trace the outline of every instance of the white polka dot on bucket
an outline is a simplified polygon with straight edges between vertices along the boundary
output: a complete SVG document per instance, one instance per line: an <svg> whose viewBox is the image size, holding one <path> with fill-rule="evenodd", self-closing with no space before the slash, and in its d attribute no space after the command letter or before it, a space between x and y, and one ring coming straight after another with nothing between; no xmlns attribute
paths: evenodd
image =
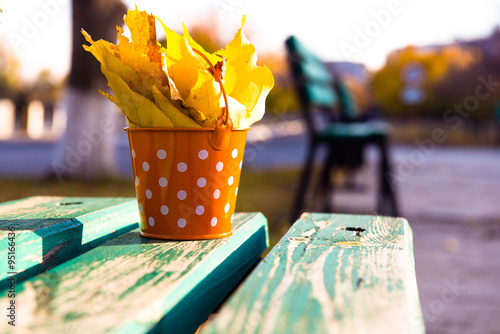
<svg viewBox="0 0 500 334"><path fill-rule="evenodd" d="M136 153L134 149L132 149L131 152L132 157L135 158L136 157Z"/></svg>
<svg viewBox="0 0 500 334"><path fill-rule="evenodd" d="M220 190L216 189L213 194L214 199L218 199L220 196Z"/></svg>
<svg viewBox="0 0 500 334"><path fill-rule="evenodd" d="M219 171L221 171L223 168L223 164L222 162L218 162L216 166L216 170Z"/></svg>
<svg viewBox="0 0 500 334"><path fill-rule="evenodd" d="M154 218L153 217L149 217L148 222L150 226L154 226Z"/></svg>
<svg viewBox="0 0 500 334"><path fill-rule="evenodd" d="M143 209L142 204L140 204L138 205L140 213L144 212L143 211Z"/></svg>
<svg viewBox="0 0 500 334"><path fill-rule="evenodd" d="M231 186L232 185L234 181L234 177L232 176L230 176L228 180L228 185Z"/></svg>
<svg viewBox="0 0 500 334"><path fill-rule="evenodd" d="M160 210L162 214L163 215L167 215L169 211L168 207L166 205L162 205L160 209Z"/></svg>
<svg viewBox="0 0 500 334"><path fill-rule="evenodd" d="M199 187L201 188L204 187L206 184L207 183L205 178L199 178L197 181L198 188Z"/></svg>
<svg viewBox="0 0 500 334"><path fill-rule="evenodd" d="M224 208L225 213L228 213L230 207L229 203L227 203Z"/></svg>
<svg viewBox="0 0 500 334"><path fill-rule="evenodd" d="M232 152L232 157L235 158L236 158L238 154L238 150L235 148Z"/></svg>
<svg viewBox="0 0 500 334"><path fill-rule="evenodd" d="M242 169L242 164L243 160L241 160L239 165L239 169Z"/></svg>
<svg viewBox="0 0 500 334"><path fill-rule="evenodd" d="M180 228L184 228L185 227L187 222L186 221L184 218L180 218L177 223Z"/></svg>
<svg viewBox="0 0 500 334"><path fill-rule="evenodd" d="M211 226L216 226L217 222L217 218L215 217L214 216L211 220Z"/></svg>
<svg viewBox="0 0 500 334"><path fill-rule="evenodd" d="M166 158L167 154L165 150L160 149L160 150L157 151L157 157L162 160Z"/></svg>
<svg viewBox="0 0 500 334"><path fill-rule="evenodd" d="M149 199L151 199L152 195L152 194L151 190L147 189L145 193L146 197Z"/></svg>
<svg viewBox="0 0 500 334"><path fill-rule="evenodd" d="M147 171L145 172L149 171L150 167L148 162L144 162L142 165L144 171Z"/></svg>
<svg viewBox="0 0 500 334"><path fill-rule="evenodd" d="M236 187L235 192L235 196L237 196L238 192L238 187Z"/></svg>
<svg viewBox="0 0 500 334"><path fill-rule="evenodd" d="M138 187L139 183L139 179L136 175L135 179L135 183Z"/></svg>
<svg viewBox="0 0 500 334"><path fill-rule="evenodd" d="M198 156L201 160L205 160L208 156L208 151L204 150L200 150L198 154Z"/></svg>
<svg viewBox="0 0 500 334"><path fill-rule="evenodd" d="M186 199L187 195L187 193L183 190L182 190L178 192L177 195L177 196L179 200L183 200Z"/></svg>
<svg viewBox="0 0 500 334"><path fill-rule="evenodd" d="M196 210L196 214L198 215L202 215L203 214L205 209L204 208L204 207L200 205L201 206L197 206L195 212Z"/></svg>
<svg viewBox="0 0 500 334"><path fill-rule="evenodd" d="M230 221L232 225L234 218L234 214L232 214L231 217Z"/></svg>
<svg viewBox="0 0 500 334"><path fill-rule="evenodd" d="M159 185L162 187L166 187L168 183L167 179L163 177L162 176L159 180Z"/></svg>
<svg viewBox="0 0 500 334"><path fill-rule="evenodd" d="M180 162L179 164L178 162L177 169L180 172L185 172L187 169L187 164L183 162Z"/></svg>

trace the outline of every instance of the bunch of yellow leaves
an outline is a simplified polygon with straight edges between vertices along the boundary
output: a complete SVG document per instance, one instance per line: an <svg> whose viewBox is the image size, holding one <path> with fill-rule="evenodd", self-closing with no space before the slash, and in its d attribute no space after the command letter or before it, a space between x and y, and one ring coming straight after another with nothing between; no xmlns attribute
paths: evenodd
<svg viewBox="0 0 500 334"><path fill-rule="evenodd" d="M131 33L131 41L123 35L122 27L117 27L118 46L103 40L93 41L88 32L81 31L91 46L84 45L85 50L90 52L101 62L101 69L115 95L100 92L118 106L126 116L130 127L215 127L218 120L223 114L226 103L216 76L221 81L226 94L229 114L235 128L245 128L262 118L265 110L265 100L274 83L272 75L266 66L257 66L256 48L243 36L243 25L233 39L225 48L213 54L207 52L191 38L185 26L183 37L162 24L166 35L167 49L157 42L154 16L134 9L123 18Z"/></svg>

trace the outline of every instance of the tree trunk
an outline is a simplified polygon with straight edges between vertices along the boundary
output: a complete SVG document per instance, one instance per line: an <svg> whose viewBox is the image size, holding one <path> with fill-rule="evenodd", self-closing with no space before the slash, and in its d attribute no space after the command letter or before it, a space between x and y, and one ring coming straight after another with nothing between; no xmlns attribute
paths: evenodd
<svg viewBox="0 0 500 334"><path fill-rule="evenodd" d="M100 64L92 55L83 49L82 44L86 43L81 33L82 27L92 36L94 40L103 39L110 41L116 41L116 25L121 25L123 16L126 11L125 5L119 0L73 0L72 15L72 58L68 86L63 103L67 113L67 124L65 133L60 143L56 160L52 165L54 174L61 180L66 177L85 179L97 179L110 172L113 164L113 158L112 139L116 129L122 125L113 110L112 104L98 93L97 89L105 89L105 80L100 71Z"/></svg>

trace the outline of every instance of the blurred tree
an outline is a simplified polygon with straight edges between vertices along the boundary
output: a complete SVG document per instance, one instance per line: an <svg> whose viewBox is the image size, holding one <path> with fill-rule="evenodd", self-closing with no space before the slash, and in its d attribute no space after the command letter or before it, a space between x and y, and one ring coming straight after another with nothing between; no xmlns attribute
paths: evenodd
<svg viewBox="0 0 500 334"><path fill-rule="evenodd" d="M442 108L449 108L458 103L464 103L466 99L473 103L474 97L478 98L476 90L477 86L482 84L482 80L488 81L490 77L495 82L500 82L500 68L499 64L500 56L500 30L497 28L492 35L484 39L466 42L462 43L467 50L473 54L475 61L468 66L461 64L456 64L452 65L452 69L439 81L435 84L435 90ZM479 123L492 123L496 107L500 100L500 90L493 87L489 87L492 91L485 90L483 94L487 93L488 97L484 99L478 99L477 108L472 108L473 104L469 105L470 115L466 119L474 121L477 130L479 131ZM457 50L447 50L450 52Z"/></svg>
<svg viewBox="0 0 500 334"><path fill-rule="evenodd" d="M43 69L39 74L36 80L33 85L32 98L40 100L44 107L44 127L51 130L52 126L55 106L60 90L60 83L56 83L52 76L51 70L47 69Z"/></svg>
<svg viewBox="0 0 500 334"><path fill-rule="evenodd" d="M82 48L85 41L81 33L82 28L89 32L94 39L116 40L116 26L123 24L122 18L126 11L126 6L119 0L72 0L72 48L71 67L65 101L67 113L67 125L65 134L59 149L59 159L52 164L54 173L60 180L66 176L77 178L94 179L102 176L112 167L113 157L110 138L116 126L111 104L104 98L98 94L97 89L105 89L105 82L99 64L91 55Z"/></svg>
<svg viewBox="0 0 500 334"><path fill-rule="evenodd" d="M371 82L375 102L384 110L395 116L408 116L408 110L418 111L419 115L442 117L444 110L453 106L453 101L458 102L462 97L455 89L451 101L444 99L437 87L443 83L450 84L449 79L451 74L460 72L469 71L478 60L477 52L454 45L437 48L418 48L410 46L389 55L385 66L374 75ZM421 102L417 103L413 106L404 102L402 98L403 90L409 85L405 76L405 69L415 64L423 69L421 82L415 83L416 88L421 90L423 98ZM475 92L469 90L469 94Z"/></svg>
<svg viewBox="0 0 500 334"><path fill-rule="evenodd" d="M101 73L98 61L82 48L82 44L86 43L80 30L85 29L95 40L102 39L111 41L116 40L116 25L123 25L123 17L126 12L126 6L119 0L73 0L72 13L72 49L71 68L69 78L69 83L70 87L85 91L97 88L102 88L105 83L104 77Z"/></svg>
<svg viewBox="0 0 500 334"><path fill-rule="evenodd" d="M371 97L369 95L369 90L366 86L366 82L363 82L354 76L350 74L344 74L342 77L342 81L347 88L353 95L356 103L362 112L366 112L366 110L369 106Z"/></svg>
<svg viewBox="0 0 500 334"><path fill-rule="evenodd" d="M284 53L271 53L269 54L265 54L259 57L259 63L268 67L271 71L273 75L275 83L274 87L270 92L266 100L266 111L272 114L281 114L292 111L294 112L300 109L300 104L295 91L295 87L293 85L293 81L288 68L288 62Z"/></svg>
<svg viewBox="0 0 500 334"><path fill-rule="evenodd" d="M13 55L9 53L7 49L1 46L0 47L0 97L14 98L17 92L22 86L20 81L19 70L19 61Z"/></svg>
<svg viewBox="0 0 500 334"><path fill-rule="evenodd" d="M27 131L28 111L28 103L29 101L31 88L20 80L19 69L20 64L17 58L10 53L8 49L0 47L0 98L5 98L9 99L13 102L15 107L14 118L14 131L23 133Z"/></svg>
<svg viewBox="0 0 500 334"><path fill-rule="evenodd" d="M7 53L5 49L0 47L0 98L4 98L7 97L8 83L8 71L10 66L9 61L9 59Z"/></svg>
<svg viewBox="0 0 500 334"><path fill-rule="evenodd" d="M205 21L201 21L197 24L189 27L189 33L193 39L207 51L213 53L219 50L226 45L219 39L220 33L220 28L218 22L215 18L217 16L211 16Z"/></svg>

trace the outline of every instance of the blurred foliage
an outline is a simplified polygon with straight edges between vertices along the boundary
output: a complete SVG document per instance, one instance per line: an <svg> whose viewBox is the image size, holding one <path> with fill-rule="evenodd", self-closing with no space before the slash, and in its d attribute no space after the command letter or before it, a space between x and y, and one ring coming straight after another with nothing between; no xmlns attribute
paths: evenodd
<svg viewBox="0 0 500 334"><path fill-rule="evenodd" d="M212 18L202 21L195 25L189 25L189 33L193 39L207 51L213 53L219 50L225 46L224 42L220 38L220 28L217 20L213 16Z"/></svg>
<svg viewBox="0 0 500 334"><path fill-rule="evenodd" d="M276 76L275 79L275 85L269 94L266 100L266 112L277 115L288 112L293 112L299 110L300 107L296 92L291 85L286 85L276 81Z"/></svg>
<svg viewBox="0 0 500 334"><path fill-rule="evenodd" d="M13 56L8 53L6 49L0 48L0 98L16 99L20 94L25 96L29 99L27 100L38 99L45 103L55 103L60 96L65 82L56 81L49 69L45 69L40 72L37 78L34 82L24 82L21 78L19 71L19 61Z"/></svg>
<svg viewBox="0 0 500 334"><path fill-rule="evenodd" d="M31 88L31 98L41 100L45 104L53 104L61 98L64 86L63 82L58 82L54 79L50 70L48 69L43 69L39 74L36 80L33 84Z"/></svg>
<svg viewBox="0 0 500 334"><path fill-rule="evenodd" d="M290 111L294 111L299 109L299 102L296 96L292 82L289 76L288 65L285 55L280 53L274 54L275 53L262 54L257 51L258 55L258 65L265 65L270 69L274 77L275 83L274 87L269 94L266 100L266 112L273 114L279 114ZM192 38L206 50L210 52L215 52L225 46L229 41L223 41L219 38L220 34L220 28L216 19L209 19L209 20L201 22L193 26L189 26L189 31ZM248 39L251 40L251 32L245 31Z"/></svg>
<svg viewBox="0 0 500 334"><path fill-rule="evenodd" d="M440 50L422 50L412 46L409 46L398 52L392 54L388 57L386 65L374 75L372 82L374 97L375 101L385 110L396 115L403 115L408 108L403 102L400 96L402 90L406 85L403 78L403 70L407 65L414 64L420 64L425 71L425 77L420 85L424 93L424 100L417 108L423 113L433 113L435 108L436 102L435 87L438 82L443 82L450 71L457 70L461 67L465 67L470 66L474 58L470 52L465 50L448 50L447 46Z"/></svg>
<svg viewBox="0 0 500 334"><path fill-rule="evenodd" d="M486 81L491 74L495 82L500 81L500 69L499 65L500 55L500 33L497 31L489 37L482 40L455 43L448 45L420 48L410 46L390 54L384 67L373 75L371 82L374 103L379 107L391 115L407 117L411 115L416 116L426 116L442 118L445 111L451 108L456 104L463 104L465 99L476 94L476 87L482 83L478 79L481 75ZM401 91L410 85L404 81L403 74L404 68L410 64L418 64L424 69L425 75L421 83L415 85L423 91L424 97L420 103L413 105L406 105L401 98ZM470 119L476 121L491 119L493 111L500 100L500 89L496 89L486 100L480 102L478 108L472 111Z"/></svg>
<svg viewBox="0 0 500 334"><path fill-rule="evenodd" d="M273 74L275 83L274 87L270 92L266 100L266 111L272 114L281 114L286 112L299 110L300 104L296 94L292 79L289 72L288 63L285 54L281 53L275 54L265 54L259 57L259 62L269 68Z"/></svg>
<svg viewBox="0 0 500 334"><path fill-rule="evenodd" d="M13 92L19 89L22 85L19 79L19 61L4 48L0 48L0 98L8 97L12 97Z"/></svg>
<svg viewBox="0 0 500 334"><path fill-rule="evenodd" d="M339 77L342 82L350 93L352 94L357 105L360 108L361 112L365 112L369 106L371 102L371 97L369 91L368 82L361 80L355 76L349 73L345 73Z"/></svg>

